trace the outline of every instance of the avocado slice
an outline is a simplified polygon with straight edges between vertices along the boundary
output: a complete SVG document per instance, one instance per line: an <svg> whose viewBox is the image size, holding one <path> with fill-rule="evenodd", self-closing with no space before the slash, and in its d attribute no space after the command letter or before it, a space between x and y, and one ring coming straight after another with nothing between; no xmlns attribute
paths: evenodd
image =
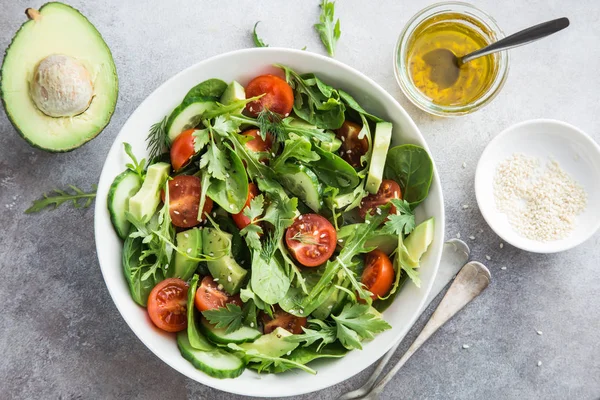
<svg viewBox="0 0 600 400"><path fill-rule="evenodd" d="M201 254L202 248L202 234L200 229L196 228L194 228L177 233L176 238L176 244L179 250L191 257L197 257ZM179 278L185 281L189 280L192 277L198 266L199 262L191 259L184 255L176 251L173 263L171 268L168 269L168 276Z"/></svg>
<svg viewBox="0 0 600 400"><path fill-rule="evenodd" d="M169 163L159 162L149 166L147 170L146 177L139 191L133 196L129 198L129 211L135 218L147 223L156 211L161 199L161 190L167 180L171 167Z"/></svg>
<svg viewBox="0 0 600 400"><path fill-rule="evenodd" d="M232 235L214 228L206 227L202 229L202 238L203 252L209 256L220 257L213 261L207 261L207 266L213 278L218 279L218 283L222 285L226 292L231 295L237 294L244 283L248 271L244 269L237 263L232 255Z"/></svg>
<svg viewBox="0 0 600 400"><path fill-rule="evenodd" d="M0 95L8 117L20 135L33 146L51 152L66 152L77 148L97 136L109 122L114 111L118 93L118 81L116 69L110 50L98 31L79 11L63 3L53 2L44 5L39 11L30 8L25 11L30 20L24 23L13 39L6 52L0 74Z"/></svg>
<svg viewBox="0 0 600 400"><path fill-rule="evenodd" d="M407 250L409 257L414 261L418 263L423 255L427 250L430 244L432 243L434 235L434 218L432 217L418 225L404 241L404 244Z"/></svg>
<svg viewBox="0 0 600 400"><path fill-rule="evenodd" d="M236 81L232 81L227 87L220 98L220 103L227 105L235 102L241 100L246 100L245 89L241 84ZM242 111L244 107L240 108L240 112Z"/></svg>
<svg viewBox="0 0 600 400"><path fill-rule="evenodd" d="M247 351L250 350L256 350L258 353L272 357L280 357L294 350L298 345L298 343L288 342L285 338L293 335L290 332L278 326L273 332L261 336L253 342L240 344L239 346L243 348Z"/></svg>

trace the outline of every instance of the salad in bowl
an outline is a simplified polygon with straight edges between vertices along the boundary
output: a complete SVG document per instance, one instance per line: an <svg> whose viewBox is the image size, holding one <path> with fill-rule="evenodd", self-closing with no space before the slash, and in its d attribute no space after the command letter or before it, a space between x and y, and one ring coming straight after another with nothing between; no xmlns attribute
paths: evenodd
<svg viewBox="0 0 600 400"><path fill-rule="evenodd" d="M118 142L121 154L126 154L125 170L113 177L106 196L109 218L121 242L121 277L136 307L146 314L156 336L174 343L182 358L213 380L239 377L247 370L269 375L293 370L316 374L322 364L317 359L346 357L375 341L392 327L383 313L405 289L406 281L420 287L420 264L437 234L435 219L420 212L419 205L427 199L434 176L434 166L426 148L413 144L391 145L399 127L365 110L353 96L312 72L277 64L265 73L230 81L216 76L190 85L177 106L163 114L157 114L146 140L147 151L144 158L125 139Z"/></svg>

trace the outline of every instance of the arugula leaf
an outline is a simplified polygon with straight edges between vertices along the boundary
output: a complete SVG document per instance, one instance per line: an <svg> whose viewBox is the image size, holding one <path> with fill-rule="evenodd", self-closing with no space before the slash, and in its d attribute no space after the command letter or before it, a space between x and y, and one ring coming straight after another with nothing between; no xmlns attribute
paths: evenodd
<svg viewBox="0 0 600 400"><path fill-rule="evenodd" d="M132 163L126 163L126 167L135 173L139 176L143 183L145 176L145 169L146 159L144 158L138 162L135 156L132 151L132 148L130 144L124 141L123 145L126 153L132 161Z"/></svg>
<svg viewBox="0 0 600 400"><path fill-rule="evenodd" d="M243 353L246 361L252 363L256 363L258 364L253 366L259 373L264 370L268 370L272 368L278 368L284 366L288 369L296 368L301 369L312 374L316 374L316 371L300 363L287 359L279 357L273 357L260 353L255 349L246 349L234 343L229 343L227 346L232 350Z"/></svg>
<svg viewBox="0 0 600 400"><path fill-rule="evenodd" d="M261 21L257 21L254 26L253 31L253 40L256 48L257 47L269 47L268 45L264 43L264 41L260 38L259 37L256 31L257 26L260 22Z"/></svg>
<svg viewBox="0 0 600 400"><path fill-rule="evenodd" d="M170 146L170 142L168 134L166 127L168 120L168 116L165 116L162 120L157 123L153 124L150 129L146 140L147 142L147 148L149 153L148 157L151 160L166 152Z"/></svg>
<svg viewBox="0 0 600 400"><path fill-rule="evenodd" d="M328 53L332 57L334 57L336 44L341 34L339 18L334 25L334 12L335 2L331 2L327 0L322 0L321 6L320 22L314 25L315 29L319 34L322 41Z"/></svg>
<svg viewBox="0 0 600 400"><path fill-rule="evenodd" d="M284 148L281 154L276 158L271 167L273 170L277 170L281 166L290 158L294 158L298 161L306 163L319 160L321 158L315 152L311 150L311 143L307 138L299 136L295 134L291 134L289 139L285 140Z"/></svg>
<svg viewBox="0 0 600 400"><path fill-rule="evenodd" d="M328 261L322 276L318 282L313 288L305 300L306 308L315 307L311 303L318 299L321 292L330 285L338 271L343 270L347 278L349 278L354 290L369 304L371 304L370 292L365 289L361 283L356 280L354 272L350 268L357 263L353 258L359 254L369 252L372 248L365 247L365 242L386 218L388 213L387 208L381 215L377 214L373 216L367 215L365 223L359 224L355 224L356 228L355 232L346 239L345 245L336 258L332 261Z"/></svg>
<svg viewBox="0 0 600 400"><path fill-rule="evenodd" d="M384 230L386 233L390 233L398 235L408 235L415 227L415 216L409 204L406 200L396 199L392 199L391 202L395 207L397 211L396 215L391 213L388 217L388 221L385 222Z"/></svg>
<svg viewBox="0 0 600 400"><path fill-rule="evenodd" d="M300 335L294 335L285 337L285 341L296 343L300 343L304 342L303 346L307 347L321 340L316 351L320 351L322 347L333 342L337 339L336 328L329 325L318 319L311 319L308 325L318 329L302 328L304 333Z"/></svg>
<svg viewBox="0 0 600 400"><path fill-rule="evenodd" d="M241 109L242 111L249 102L255 101L261 98L265 94L261 94L261 95L241 100L237 100L232 102L225 105L217 102L215 107L209 110L205 111L202 115L202 119L209 120L215 118L215 117L233 113L235 114L239 114Z"/></svg>
<svg viewBox="0 0 600 400"><path fill-rule="evenodd" d="M66 202L72 201L75 208L86 208L90 206L96 196L97 185L92 185L92 190L86 193L75 185L69 185L69 187L74 193L71 194L64 190L58 189L54 189L49 193L55 193L54 197L45 193L44 193L42 199L34 200L32 206L25 210L26 214L36 213L47 207L53 207L50 209L55 209L62 204ZM82 200L86 200L83 203Z"/></svg>
<svg viewBox="0 0 600 400"><path fill-rule="evenodd" d="M384 120L374 115L369 113L361 107L359 103L350 95L346 92L338 88L338 90L340 97L346 105L351 109L361 114L375 122L383 122Z"/></svg>
<svg viewBox="0 0 600 400"><path fill-rule="evenodd" d="M237 330L241 327L246 315L240 306L228 302L225 307L222 307L201 312L203 315L211 324L214 324L216 328L225 328L227 334Z"/></svg>
<svg viewBox="0 0 600 400"><path fill-rule="evenodd" d="M315 141L329 143L335 139L335 135L333 132L322 129L296 118L290 116L283 119L279 124L279 128L283 130L287 134L293 133L306 138L312 141ZM247 124L255 126L262 130L259 121L255 119L241 115L235 115L230 117L231 119L241 124ZM265 131L269 132L269 128Z"/></svg>
<svg viewBox="0 0 600 400"><path fill-rule="evenodd" d="M391 328L389 324L368 305L360 304L353 304L347 303L338 316L331 316L336 323L336 338L348 349L362 349L361 341L367 339L373 339L375 334Z"/></svg>

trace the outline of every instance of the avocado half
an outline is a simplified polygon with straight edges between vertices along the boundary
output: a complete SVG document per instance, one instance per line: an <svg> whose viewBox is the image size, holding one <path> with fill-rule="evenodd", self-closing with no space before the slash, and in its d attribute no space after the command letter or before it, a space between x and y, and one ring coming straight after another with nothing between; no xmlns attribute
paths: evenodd
<svg viewBox="0 0 600 400"><path fill-rule="evenodd" d="M118 94L118 78L111 52L99 32L79 11L65 4L53 2L42 6L39 11L29 8L26 13L30 20L24 23L14 37L6 52L0 74L0 95L8 117L21 136L33 146L51 152L66 152L77 148L97 136L109 122L116 105Z"/></svg>

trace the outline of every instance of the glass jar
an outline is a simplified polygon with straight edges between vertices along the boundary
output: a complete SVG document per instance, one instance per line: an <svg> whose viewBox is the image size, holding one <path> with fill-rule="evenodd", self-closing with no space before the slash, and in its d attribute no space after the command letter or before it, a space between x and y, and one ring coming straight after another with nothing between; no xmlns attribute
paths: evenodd
<svg viewBox="0 0 600 400"><path fill-rule="evenodd" d="M504 34L492 17L472 5L462 2L445 2L432 5L418 12L407 24L400 36L394 54L394 70L397 81L401 89L411 102L426 112L439 116L459 116L474 112L489 103L500 91L506 80L509 68L508 52L504 51L489 55L491 62L491 73L485 90L475 98L464 104L458 104L446 105L435 102L416 86L410 71L409 60L411 46L414 46L415 40L429 26L442 22L446 24L463 24L458 26L475 34L489 44L502 39ZM461 56L466 54L456 54Z"/></svg>

